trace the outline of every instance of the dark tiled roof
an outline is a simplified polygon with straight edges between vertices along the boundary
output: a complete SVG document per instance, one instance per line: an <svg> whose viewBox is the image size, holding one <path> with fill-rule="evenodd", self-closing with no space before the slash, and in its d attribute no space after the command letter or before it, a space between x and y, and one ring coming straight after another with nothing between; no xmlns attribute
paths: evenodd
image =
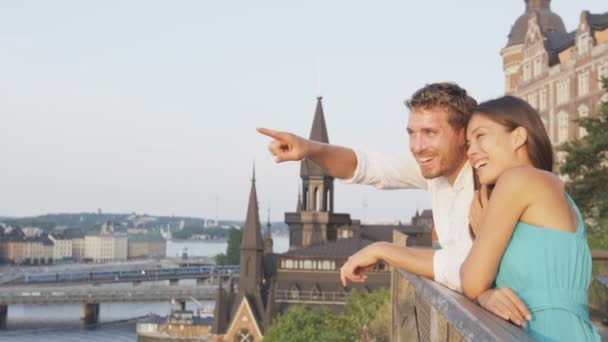
<svg viewBox="0 0 608 342"><path fill-rule="evenodd" d="M391 242L393 235L393 230L397 230L403 233L410 234L415 234L430 233L431 231L429 227L422 226L400 225L361 225L361 237L371 240L376 241L386 241Z"/></svg>
<svg viewBox="0 0 608 342"><path fill-rule="evenodd" d="M547 51L549 59L549 65L551 66L559 63L559 58L558 54L562 51L572 46L574 46L575 42L576 31L571 31L573 32L567 33L549 32L545 33L545 48Z"/></svg>
<svg viewBox="0 0 608 342"><path fill-rule="evenodd" d="M608 28L608 12L606 12L602 14L588 14L587 21L591 29L596 30L602 30Z"/></svg>
<svg viewBox="0 0 608 342"><path fill-rule="evenodd" d="M432 218L432 210L430 209L425 209L427 210L423 210L423 211L420 215L420 217L431 218Z"/></svg>
<svg viewBox="0 0 608 342"><path fill-rule="evenodd" d="M311 246L298 249L284 253L283 256L304 257L319 257L342 258L346 258L358 251L362 248L374 242L374 241L368 239L352 238L347 239L340 239L336 241L330 242L320 245Z"/></svg>
<svg viewBox="0 0 608 342"><path fill-rule="evenodd" d="M529 9L516 20L508 36L508 42L506 46L507 47L518 44L524 43L528 27L528 22L532 15L537 15L539 18L540 24L542 31L546 33L551 32L566 33L565 26L561 17L553 12L548 7L543 9Z"/></svg>

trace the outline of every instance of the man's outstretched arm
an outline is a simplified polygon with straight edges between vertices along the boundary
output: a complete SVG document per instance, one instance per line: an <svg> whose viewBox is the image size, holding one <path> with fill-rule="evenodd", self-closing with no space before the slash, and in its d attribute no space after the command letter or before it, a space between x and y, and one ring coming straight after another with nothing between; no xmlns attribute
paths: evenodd
<svg viewBox="0 0 608 342"><path fill-rule="evenodd" d="M341 179L349 179L354 176L357 165L357 158L355 153L352 149L345 147L322 143L303 138L292 133L276 131L264 128L257 128L258 132L274 139L269 145L268 149L275 158L275 162L292 161L296 161L304 159L308 159L312 161L331 176Z"/></svg>

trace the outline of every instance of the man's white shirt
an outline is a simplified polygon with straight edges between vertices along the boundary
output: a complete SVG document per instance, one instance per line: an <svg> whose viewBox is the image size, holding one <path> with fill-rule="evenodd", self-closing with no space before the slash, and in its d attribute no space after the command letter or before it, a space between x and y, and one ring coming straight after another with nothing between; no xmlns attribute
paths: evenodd
<svg viewBox="0 0 608 342"><path fill-rule="evenodd" d="M420 172L419 166L411 154L397 158L387 158L377 154L354 150L357 157L357 167L353 178L341 182L348 183L366 184L381 189L425 189L430 193L435 229L441 248L435 252L433 262L434 280L454 290L461 291L460 280L460 268L472 245L472 241L469 232L469 209L473 198L474 190L472 169L468 161L462 168L453 185L449 183L446 177L439 177L432 179L425 179Z"/></svg>

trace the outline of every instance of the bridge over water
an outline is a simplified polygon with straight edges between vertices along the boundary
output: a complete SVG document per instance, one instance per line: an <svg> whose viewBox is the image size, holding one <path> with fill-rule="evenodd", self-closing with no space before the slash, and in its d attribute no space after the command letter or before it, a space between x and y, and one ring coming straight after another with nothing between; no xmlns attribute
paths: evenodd
<svg viewBox="0 0 608 342"><path fill-rule="evenodd" d="M239 278L239 265L231 266L194 266L174 268L159 268L96 270L64 270L56 272L49 272L26 274L0 286L0 326L5 326L9 304L57 304L82 303L81 318L88 323L97 322L99 315L99 304L107 302L136 302L177 301L183 308L187 300L214 300L218 284Z"/></svg>

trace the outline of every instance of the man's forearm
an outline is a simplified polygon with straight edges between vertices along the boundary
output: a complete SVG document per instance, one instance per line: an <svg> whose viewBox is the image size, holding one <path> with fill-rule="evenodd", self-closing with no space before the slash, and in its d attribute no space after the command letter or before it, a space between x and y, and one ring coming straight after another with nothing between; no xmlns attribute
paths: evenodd
<svg viewBox="0 0 608 342"><path fill-rule="evenodd" d="M357 166L357 158L355 153L352 149L344 147L311 141L310 148L308 155L308 159L312 161L331 176L341 179L349 179L353 177Z"/></svg>
<svg viewBox="0 0 608 342"><path fill-rule="evenodd" d="M375 257L394 267L416 275L423 276L430 279L434 279L433 263L433 259L435 251L431 249L419 249L408 247L399 246L388 242L378 242L373 245L373 252Z"/></svg>

